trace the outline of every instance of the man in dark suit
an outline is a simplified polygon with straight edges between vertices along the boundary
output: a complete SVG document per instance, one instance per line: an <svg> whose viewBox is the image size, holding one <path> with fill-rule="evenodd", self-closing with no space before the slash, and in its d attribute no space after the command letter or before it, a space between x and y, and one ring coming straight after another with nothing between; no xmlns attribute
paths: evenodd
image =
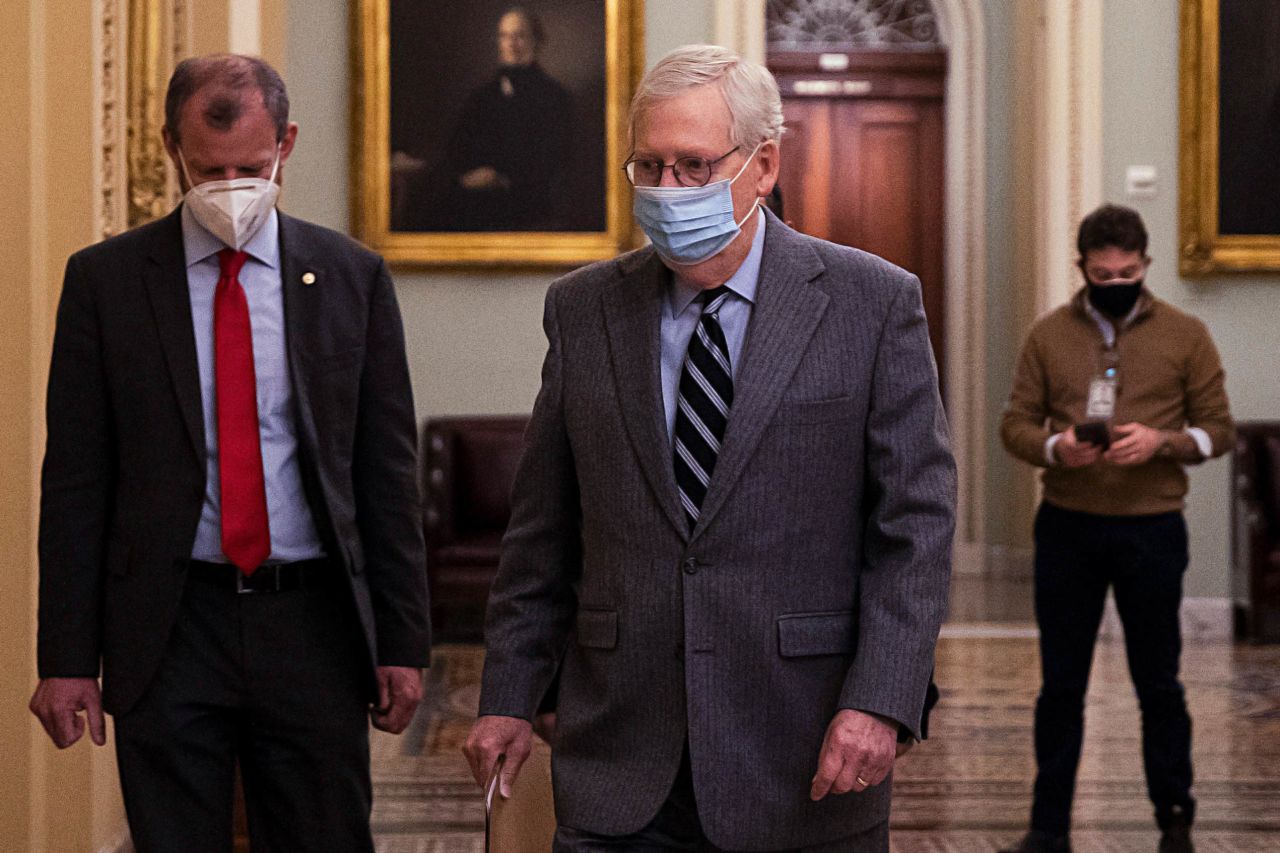
<svg viewBox="0 0 1280 853"><path fill-rule="evenodd" d="M497 34L499 66L491 79L467 94L440 163L412 190L404 215L394 224L399 228L439 231L561 230L574 212L566 202L564 189L574 148L573 103L569 92L539 64L538 58L546 39L541 19L530 9L518 6L509 9L499 18Z"/></svg>
<svg viewBox="0 0 1280 853"><path fill-rule="evenodd" d="M175 213L71 256L59 308L48 394L48 430L40 524L39 684L30 706L59 748L77 742L87 724L95 744L105 743L103 710L113 715L121 780L134 846L140 851L230 851L234 766L240 764L254 849L371 850L368 723L395 733L405 729L420 699L430 642L415 460L415 431L403 332L391 281L382 260L345 237L275 211L280 175L297 139L283 83L262 60L225 55L184 61L172 76L166 102L165 145L182 178L185 202Z"/></svg>
<svg viewBox="0 0 1280 853"><path fill-rule="evenodd" d="M550 345L513 498L513 512L489 606L480 712L465 749L482 784L505 754L500 783L506 791L529 750L531 719L557 671L560 675L553 746L558 851L888 850L889 781L899 732L918 736L948 584L955 478L917 278L877 257L801 235L757 207L778 178L782 112L777 85L767 70L720 47L691 45L665 57L644 77L632 106L632 155L625 167L636 193L635 213L654 246L574 272L551 286L543 320Z"/></svg>

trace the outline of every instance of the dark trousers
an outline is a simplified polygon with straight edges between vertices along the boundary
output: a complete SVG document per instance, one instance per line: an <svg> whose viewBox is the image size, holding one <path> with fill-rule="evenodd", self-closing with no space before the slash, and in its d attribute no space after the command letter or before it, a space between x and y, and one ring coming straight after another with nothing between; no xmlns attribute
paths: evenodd
<svg viewBox="0 0 1280 853"><path fill-rule="evenodd" d="M1109 517L1069 511L1042 503L1035 522L1035 609L1039 626L1043 685L1035 711L1035 749L1038 771L1035 783L1032 828L1056 835L1067 835L1083 735L1083 711L1093 653L1108 588L1112 588L1124 632L1129 669L1141 708L1144 769L1158 824L1165 826L1176 811L1193 818L1191 747L1191 723L1178 675L1181 644L1179 618L1183 576L1188 562L1186 525L1180 512L1148 516Z"/></svg>
<svg viewBox="0 0 1280 853"><path fill-rule="evenodd" d="M368 726L368 671L361 632L339 569L325 570L329 578L292 591L246 594L189 578L181 610L156 678L136 707L115 719L115 735L124 799L133 842L138 852L227 853L232 849L233 778L239 762L253 851L372 851Z"/></svg>
<svg viewBox="0 0 1280 853"><path fill-rule="evenodd" d="M627 836L604 836L560 825L557 829L553 845L553 853L669 853L674 850L690 853L727 853L707 840L698 815L687 747L673 787L653 821L638 832ZM889 849L888 821L856 835L818 846L801 848L777 853L886 853Z"/></svg>

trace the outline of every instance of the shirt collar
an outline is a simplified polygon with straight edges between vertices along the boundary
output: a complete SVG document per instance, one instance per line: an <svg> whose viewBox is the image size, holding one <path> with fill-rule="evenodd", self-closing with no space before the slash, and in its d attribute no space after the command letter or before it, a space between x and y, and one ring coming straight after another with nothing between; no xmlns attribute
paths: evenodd
<svg viewBox="0 0 1280 853"><path fill-rule="evenodd" d="M181 220L186 266L190 267L203 261L227 247L195 219L188 206L184 204L181 208ZM243 248L246 253L257 261L273 269L278 268L280 252L278 233L279 226L277 210L272 208L266 221Z"/></svg>
<svg viewBox="0 0 1280 853"><path fill-rule="evenodd" d="M767 221L762 210L757 210L752 215L757 216L757 226L748 255L729 279L723 285L753 305L758 285L763 252L764 239ZM669 301L669 309L673 318L680 316L704 290L686 281L678 273L673 275Z"/></svg>

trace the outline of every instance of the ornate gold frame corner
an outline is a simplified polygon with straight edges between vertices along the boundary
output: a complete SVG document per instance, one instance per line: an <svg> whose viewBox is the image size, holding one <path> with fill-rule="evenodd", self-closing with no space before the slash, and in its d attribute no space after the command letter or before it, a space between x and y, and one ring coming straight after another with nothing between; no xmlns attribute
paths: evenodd
<svg viewBox="0 0 1280 853"><path fill-rule="evenodd" d="M1179 157L1179 273L1191 277L1225 273L1280 272L1280 235L1224 235L1219 232L1219 0L1181 0L1180 18L1179 102L1180 106Z"/></svg>
<svg viewBox="0 0 1280 853"><path fill-rule="evenodd" d="M166 84L177 62L188 53L190 42L188 4L182 0L98 0L97 41L98 64L98 182L97 231L104 239L164 215L174 207L179 197L178 183L161 144Z"/></svg>
<svg viewBox="0 0 1280 853"><path fill-rule="evenodd" d="M606 231L600 232L498 232L486 233L397 232L390 229L390 0L360 0L353 4L351 189L353 230L356 236L395 265L414 267L503 267L526 268L565 267L613 257L636 244L630 208L630 189L617 166L627 157L626 120L630 100L644 69L643 0L603 0L606 14Z"/></svg>

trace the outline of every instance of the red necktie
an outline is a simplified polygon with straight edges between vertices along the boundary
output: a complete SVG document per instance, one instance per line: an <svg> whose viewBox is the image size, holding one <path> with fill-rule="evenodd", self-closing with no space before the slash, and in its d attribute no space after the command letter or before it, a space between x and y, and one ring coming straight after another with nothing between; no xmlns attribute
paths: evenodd
<svg viewBox="0 0 1280 853"><path fill-rule="evenodd" d="M252 334L247 298L237 276L247 259L246 253L229 249L219 251L220 274L215 294L214 311L216 408L221 499L221 541L223 552L246 575L251 575L270 555L270 540L259 430Z"/></svg>

